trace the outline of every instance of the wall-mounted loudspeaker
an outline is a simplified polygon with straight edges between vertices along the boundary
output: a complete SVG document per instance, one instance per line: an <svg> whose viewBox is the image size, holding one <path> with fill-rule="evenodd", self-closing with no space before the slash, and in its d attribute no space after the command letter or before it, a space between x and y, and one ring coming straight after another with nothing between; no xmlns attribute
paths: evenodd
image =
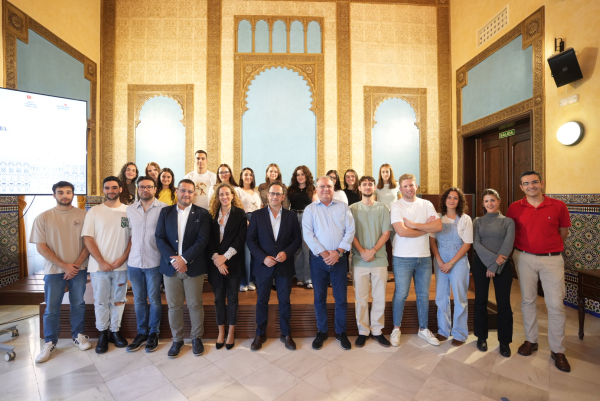
<svg viewBox="0 0 600 401"><path fill-rule="evenodd" d="M568 48L568 49L551 57L547 60L557 87L560 87L583 78L583 77L575 52L573 48Z"/></svg>

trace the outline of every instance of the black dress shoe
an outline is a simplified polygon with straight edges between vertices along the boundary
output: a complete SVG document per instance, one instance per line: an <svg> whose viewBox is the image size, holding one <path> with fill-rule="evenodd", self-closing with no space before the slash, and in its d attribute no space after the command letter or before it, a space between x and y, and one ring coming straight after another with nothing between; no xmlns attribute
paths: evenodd
<svg viewBox="0 0 600 401"><path fill-rule="evenodd" d="M487 352L488 348L487 341L484 339L478 339L477 342L477 347L480 351L485 352Z"/></svg>
<svg viewBox="0 0 600 401"><path fill-rule="evenodd" d="M153 352L158 348L159 342L158 333L151 333L148 338L145 348L145 352Z"/></svg>
<svg viewBox="0 0 600 401"><path fill-rule="evenodd" d="M148 340L148 336L146 335L137 334L132 343L127 346L127 351L129 352L133 352L138 350L143 344L145 342Z"/></svg>
<svg viewBox="0 0 600 401"><path fill-rule="evenodd" d="M280 337L280 340L283 344L284 342L285 347L290 350L296 350L296 345L294 341L290 335L284 336L283 333Z"/></svg>
<svg viewBox="0 0 600 401"><path fill-rule="evenodd" d="M231 350L235 345L235 340L234 342L230 344L226 343L225 346L227 350Z"/></svg>
<svg viewBox="0 0 600 401"><path fill-rule="evenodd" d="M371 334L371 337L375 339L381 346L386 347L390 347L391 345L391 344L387 338L382 334L377 336Z"/></svg>
<svg viewBox="0 0 600 401"><path fill-rule="evenodd" d="M116 332L110 332L109 335L109 342L110 342L114 343L117 348L124 348L128 346L128 342L125 338L121 336L119 332L118 331Z"/></svg>
<svg viewBox="0 0 600 401"><path fill-rule="evenodd" d="M322 348L324 343L327 339L328 337L327 333L319 332L318 332L316 337L312 344L312 348L316 350L318 350Z"/></svg>
<svg viewBox="0 0 600 401"><path fill-rule="evenodd" d="M105 331L100 331L100 335L96 346L95 351L97 354L101 354L107 352L108 348L109 338L109 330L103 330Z"/></svg>
<svg viewBox="0 0 600 401"><path fill-rule="evenodd" d="M197 356L199 356L203 354L204 350L204 346L200 338L196 338L192 340L192 346L193 354Z"/></svg>
<svg viewBox="0 0 600 401"><path fill-rule="evenodd" d="M511 350L508 344L502 344L501 342L500 347L500 351L499 351L501 356L508 358L511 356Z"/></svg>
<svg viewBox="0 0 600 401"><path fill-rule="evenodd" d="M217 350L221 349L225 344L224 342L221 343L217 342L215 344Z"/></svg>
<svg viewBox="0 0 600 401"><path fill-rule="evenodd" d="M336 341L338 341L339 342L342 349L345 350L350 350L351 348L351 344L345 332L338 334L336 334Z"/></svg>
<svg viewBox="0 0 600 401"><path fill-rule="evenodd" d="M364 346L366 342L367 336L363 335L358 335L358 336L355 342L355 346L360 348Z"/></svg>
<svg viewBox="0 0 600 401"><path fill-rule="evenodd" d="M261 349L263 343L266 342L266 335L257 335L253 341L251 345L251 349L252 351L256 351Z"/></svg>
<svg viewBox="0 0 600 401"><path fill-rule="evenodd" d="M168 352L168 356L174 358L178 356L181 350L184 345L184 341L179 341L181 342L174 342Z"/></svg>

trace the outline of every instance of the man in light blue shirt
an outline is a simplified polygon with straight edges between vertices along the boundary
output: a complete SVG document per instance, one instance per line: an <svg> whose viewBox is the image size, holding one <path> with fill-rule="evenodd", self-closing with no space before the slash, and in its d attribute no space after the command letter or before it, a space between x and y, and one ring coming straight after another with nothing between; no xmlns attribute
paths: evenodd
<svg viewBox="0 0 600 401"><path fill-rule="evenodd" d="M327 337L328 328L327 307L327 285L331 281L335 303L335 325L336 339L344 350L349 350L352 346L346 334L347 294L347 260L355 232L354 219L347 204L333 199L334 191L334 184L329 177L325 176L318 179L317 184L317 194L319 199L305 208L302 223L304 240L310 249L310 267L314 290L314 300L318 331L317 335L312 344L313 349L321 349Z"/></svg>

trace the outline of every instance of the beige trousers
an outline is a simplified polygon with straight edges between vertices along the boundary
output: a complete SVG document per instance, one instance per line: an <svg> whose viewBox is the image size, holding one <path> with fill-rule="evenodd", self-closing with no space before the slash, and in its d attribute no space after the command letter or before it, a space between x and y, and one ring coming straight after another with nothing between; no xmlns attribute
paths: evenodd
<svg viewBox="0 0 600 401"><path fill-rule="evenodd" d="M367 336L371 333L376 336L381 335L384 324L385 298L387 279L388 274L387 267L353 267L353 280L355 291L355 306L356 316L359 334ZM369 320L369 294L371 293L373 300Z"/></svg>
<svg viewBox="0 0 600 401"><path fill-rule="evenodd" d="M521 304L526 340L532 343L538 343L537 302L538 280L541 280L544 293L544 297L548 312L548 339L551 350L556 353L565 353L564 345L566 320L565 307L563 301L565 297L564 262L562 255L552 256L536 256L515 250L512 256L517 268L522 298Z"/></svg>
<svg viewBox="0 0 600 401"><path fill-rule="evenodd" d="M183 308L184 300L187 306L191 323L191 328L190 339L202 338L204 330L203 288L205 275L203 274L196 277L190 277L184 273L175 272L173 276L169 277L163 274L164 280L166 297L169 309L168 314L169 322L174 342L178 342L183 341L184 330Z"/></svg>

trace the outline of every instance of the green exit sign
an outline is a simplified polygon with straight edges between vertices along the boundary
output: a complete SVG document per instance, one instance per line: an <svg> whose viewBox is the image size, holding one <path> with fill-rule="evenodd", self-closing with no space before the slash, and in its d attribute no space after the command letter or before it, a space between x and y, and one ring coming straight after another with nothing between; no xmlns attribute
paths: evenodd
<svg viewBox="0 0 600 401"><path fill-rule="evenodd" d="M499 137L500 139L510 137L515 135L515 130L513 129L499 133Z"/></svg>

